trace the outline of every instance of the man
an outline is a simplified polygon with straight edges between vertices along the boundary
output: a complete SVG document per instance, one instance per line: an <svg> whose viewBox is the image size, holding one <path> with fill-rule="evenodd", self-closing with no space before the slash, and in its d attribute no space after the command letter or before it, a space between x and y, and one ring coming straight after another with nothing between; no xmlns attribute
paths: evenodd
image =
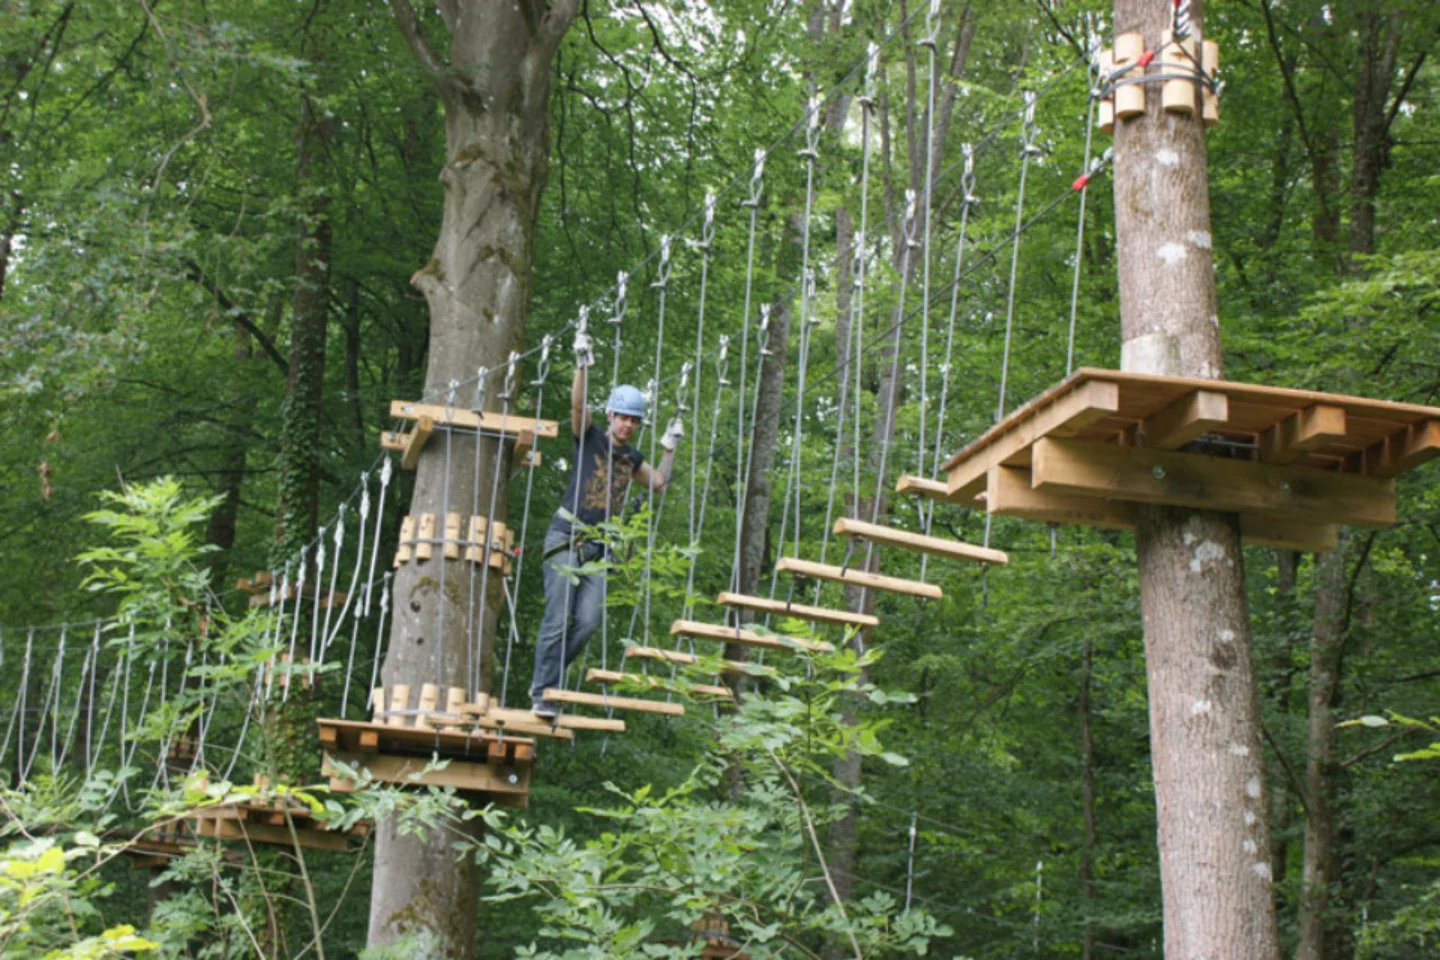
<svg viewBox="0 0 1440 960"><path fill-rule="evenodd" d="M576 442L573 471L560 505L548 529L543 545L545 607L537 641L536 660L531 686L532 714L551 721L561 712L556 704L543 698L544 690L560 686L564 669L579 655L603 618L604 573L580 574L572 585L570 571L605 558L606 545L583 528L621 517L630 483L659 492L670 479L676 444L684 429L678 417L671 420L659 443L665 452L657 469L652 470L639 451L629 445L647 410L642 392L629 384L615 387L606 405L608 429L603 432L591 422L585 395L586 371L593 361L590 337L583 330L575 336L576 369L571 390L571 423ZM581 529L572 528L571 515L579 521Z"/></svg>

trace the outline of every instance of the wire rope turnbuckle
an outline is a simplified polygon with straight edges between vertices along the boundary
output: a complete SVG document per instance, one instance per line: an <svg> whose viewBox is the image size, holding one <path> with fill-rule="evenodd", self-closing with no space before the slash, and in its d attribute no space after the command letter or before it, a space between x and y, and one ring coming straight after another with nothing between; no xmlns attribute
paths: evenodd
<svg viewBox="0 0 1440 960"><path fill-rule="evenodd" d="M741 202L743 206L754 208L758 207L763 189L763 176L766 152L763 148L755 148L754 161L751 178L749 184L749 197Z"/></svg>
<svg viewBox="0 0 1440 960"><path fill-rule="evenodd" d="M938 34L940 23L940 14L941 0L930 0L929 8L926 15L926 35L916 43L919 46L927 48L933 52L937 47Z"/></svg>
<svg viewBox="0 0 1440 960"><path fill-rule="evenodd" d="M1199 93L1199 115L1207 128L1219 123L1219 99L1224 85L1219 79L1219 46L1216 41L1203 39L1194 28L1190 13L1190 0L1172 0L1171 26L1162 33L1160 51L1146 50L1142 34L1135 32L1116 36L1113 49L1098 49L1093 56L1093 65L1099 79L1090 95L1099 101L1098 125L1103 132L1112 134L1116 120L1127 120L1146 113L1145 86L1154 83L1161 84L1161 104L1166 112L1191 116L1197 115L1197 89ZM1148 74L1145 69L1158 60L1160 71Z"/></svg>
<svg viewBox="0 0 1440 960"><path fill-rule="evenodd" d="M1043 155L1044 150L1035 143L1038 133L1038 126L1035 119L1036 106L1039 95L1034 91L1025 91L1022 130L1022 155L1031 158Z"/></svg>
<svg viewBox="0 0 1440 960"><path fill-rule="evenodd" d="M659 259L655 281L651 283L651 288L662 292L666 291L671 270L671 255L672 237L667 234L660 237L659 250Z"/></svg>
<svg viewBox="0 0 1440 960"><path fill-rule="evenodd" d="M816 95L809 98L807 113L806 144L804 148L798 151L797 155L809 164L817 163L819 158L818 146L820 131L820 117L825 104L821 97Z"/></svg>
<svg viewBox="0 0 1440 960"><path fill-rule="evenodd" d="M720 387L732 385L726 376L728 369L728 353L730 342L730 336L721 334L719 338L718 352L716 361L717 373L717 382Z"/></svg>
<svg viewBox="0 0 1440 960"><path fill-rule="evenodd" d="M677 398L676 409L677 413L685 413L691 409L688 403L689 395L688 388L694 365L692 361L687 360L682 365L679 376L679 384L677 390Z"/></svg>
<svg viewBox="0 0 1440 960"><path fill-rule="evenodd" d="M519 361L521 356L519 351L511 350L506 363L506 372L502 389L496 397L508 407L515 396L516 381Z"/></svg>

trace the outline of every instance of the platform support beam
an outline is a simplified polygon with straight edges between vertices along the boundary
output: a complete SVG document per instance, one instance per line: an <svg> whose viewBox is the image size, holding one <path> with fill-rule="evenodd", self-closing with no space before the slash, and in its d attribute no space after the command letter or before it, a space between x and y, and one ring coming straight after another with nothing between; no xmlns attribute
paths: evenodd
<svg viewBox="0 0 1440 960"><path fill-rule="evenodd" d="M1136 508L1137 562L1146 657L1152 764L1156 801L1165 957L1244 957L1250 960L1279 960L1272 886L1262 743L1246 601L1240 522L1235 514L1141 502ZM1125 371L1205 379L1224 377L1212 252L1205 127L1201 116L1165 113L1159 96L1150 96L1141 115L1115 121L1113 184L1122 335L1121 368ZM1139 32L1146 50L1160 50L1174 7L1149 0L1114 0L1114 33ZM1197 0L1189 8L1193 37L1204 38L1204 5ZM1157 64L1142 69L1152 75L1163 69Z"/></svg>

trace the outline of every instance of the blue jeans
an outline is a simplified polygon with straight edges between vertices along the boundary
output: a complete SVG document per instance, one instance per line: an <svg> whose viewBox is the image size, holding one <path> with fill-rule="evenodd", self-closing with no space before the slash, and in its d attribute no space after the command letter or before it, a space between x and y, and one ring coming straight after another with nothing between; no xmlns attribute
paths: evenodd
<svg viewBox="0 0 1440 960"><path fill-rule="evenodd" d="M543 564L543 581L545 608L538 635L535 664L530 693L532 701L541 699L545 688L560 688L563 670L581 653L590 637L600 625L603 613L604 575L599 573L579 576L577 584L572 585L567 575L558 571L558 567L578 568L588 559L598 559L599 547L591 544L588 550L577 544L573 552L569 547L569 532L550 530L545 538L543 550L547 555L552 549L561 548Z"/></svg>

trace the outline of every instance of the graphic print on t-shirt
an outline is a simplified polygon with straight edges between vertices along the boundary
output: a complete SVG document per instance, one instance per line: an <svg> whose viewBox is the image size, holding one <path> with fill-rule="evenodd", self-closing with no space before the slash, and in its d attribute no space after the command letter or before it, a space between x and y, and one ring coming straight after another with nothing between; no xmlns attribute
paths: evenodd
<svg viewBox="0 0 1440 960"><path fill-rule="evenodd" d="M605 487L608 479L610 490L609 517L617 518L623 513L625 496L634 467L628 458L616 457L615 471L607 470L605 453L595 452L590 469L586 471L587 478L582 495L582 517L594 511L602 517L606 515Z"/></svg>

